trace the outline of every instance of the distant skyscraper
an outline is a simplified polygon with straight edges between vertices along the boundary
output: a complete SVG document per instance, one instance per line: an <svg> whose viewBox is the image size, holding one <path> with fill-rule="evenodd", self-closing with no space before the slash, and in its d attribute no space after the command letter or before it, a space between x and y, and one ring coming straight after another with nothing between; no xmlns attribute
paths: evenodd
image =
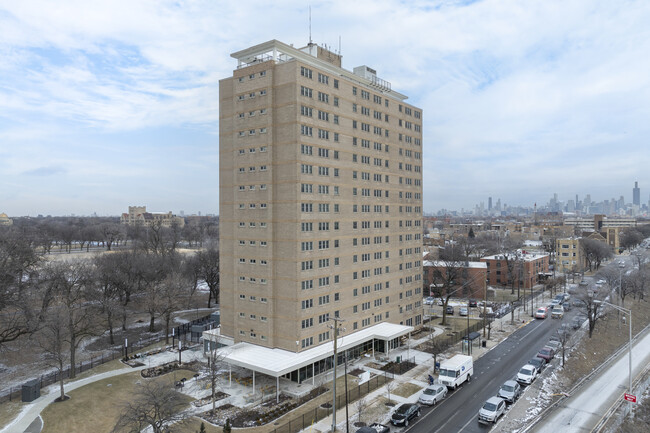
<svg viewBox="0 0 650 433"><path fill-rule="evenodd" d="M492 209L492 197L489 197L488 200L488 210L491 211Z"/></svg>
<svg viewBox="0 0 650 433"><path fill-rule="evenodd" d="M639 206L640 206L640 189L638 186L638 182L635 182L635 185L633 189L633 204Z"/></svg>

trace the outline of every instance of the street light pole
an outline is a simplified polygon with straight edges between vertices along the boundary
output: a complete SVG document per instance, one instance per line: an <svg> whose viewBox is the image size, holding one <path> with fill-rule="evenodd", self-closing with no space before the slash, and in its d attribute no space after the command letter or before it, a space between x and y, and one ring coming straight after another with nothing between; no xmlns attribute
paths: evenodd
<svg viewBox="0 0 650 433"><path fill-rule="evenodd" d="M595 302L604 304L612 307L629 315L629 342L628 346L629 360L629 366L628 389L628 393L632 394L632 387L631 389L632 381L632 350L631 346L632 340L632 320L631 309L627 309L605 301L593 301Z"/></svg>
<svg viewBox="0 0 650 433"><path fill-rule="evenodd" d="M332 391L333 395L332 400L333 400L332 413L332 423L331 432L334 433L336 430L336 387L337 373L336 375L338 358L337 349L338 332L339 328L339 322L343 322L343 319L336 317L331 317L328 319L334 321L334 324L329 326L333 329L333 346L334 350L333 361L333 382Z"/></svg>

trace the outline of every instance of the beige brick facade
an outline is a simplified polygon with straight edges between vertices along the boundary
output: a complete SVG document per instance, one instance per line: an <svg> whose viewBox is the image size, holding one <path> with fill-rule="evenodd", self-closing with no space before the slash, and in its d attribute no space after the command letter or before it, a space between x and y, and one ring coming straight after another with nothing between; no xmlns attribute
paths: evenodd
<svg viewBox="0 0 650 433"><path fill-rule="evenodd" d="M220 81L220 198L221 334L242 341L297 352L332 340L327 318L339 314L348 334L383 321L414 326L421 324L422 119L422 111L404 102L405 96L393 91L368 68L363 68L364 77L340 68L340 56L313 45L298 50L275 40L232 54L240 62L232 77Z"/></svg>

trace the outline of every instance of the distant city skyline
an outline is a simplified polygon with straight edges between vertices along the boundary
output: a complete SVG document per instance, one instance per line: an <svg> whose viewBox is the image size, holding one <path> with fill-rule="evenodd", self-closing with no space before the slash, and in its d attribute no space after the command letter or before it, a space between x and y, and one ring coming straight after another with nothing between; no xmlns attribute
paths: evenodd
<svg viewBox="0 0 650 433"><path fill-rule="evenodd" d="M443 209L468 209L491 196L513 205L539 204L554 193L569 198L581 190L599 201L623 195L631 202L633 182L639 181L641 205L648 202L650 154L647 150L650 110L650 29L650 2L532 0L524 3L515 0L382 2L333 0L312 6L312 40L341 51L345 70L364 64L376 70L379 78L390 77L392 89L412 96L406 101L423 109L423 211L430 213ZM0 88L0 211L12 215L119 215L131 205L144 205L154 210L218 215L219 80L231 75L237 64L229 53L276 38L301 48L309 41L308 6L303 2L141 2L82 2L64 0L57 2L5 2L0 8L1 41Z"/></svg>

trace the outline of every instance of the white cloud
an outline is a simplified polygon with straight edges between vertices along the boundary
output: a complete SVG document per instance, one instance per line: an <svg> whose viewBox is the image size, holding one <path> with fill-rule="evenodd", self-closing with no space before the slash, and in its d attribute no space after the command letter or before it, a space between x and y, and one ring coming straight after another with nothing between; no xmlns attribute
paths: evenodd
<svg viewBox="0 0 650 433"><path fill-rule="evenodd" d="M650 163L650 153L645 151L650 111L650 29L650 5L641 1L486 0L482 1L355 1L331 0L312 5L312 33L314 41L336 47L341 36L344 68L367 64L424 111L425 210L469 207L491 195L514 204L545 200L553 191L567 195L591 193L593 198L623 194L635 180L650 186L646 168ZM94 158L107 152L92 138L120 134L120 141L104 144L121 155L139 147L145 134L171 128L201 138L201 149L216 153L218 121L218 80L231 74L236 65L230 53L273 38L303 46L308 40L308 4L295 1L119 1L105 2L34 0L4 3L0 8L0 127L0 139L12 145L7 164L14 174L48 166L51 159L63 164L93 166ZM80 159L81 146L65 144L82 138L94 142ZM192 155L187 154L176 161L191 173ZM74 185L61 182L61 194ZM137 167L125 162L125 173ZM36 161L39 155L47 156L49 161ZM215 174L211 188L217 189ZM137 169L147 167L144 159Z"/></svg>

